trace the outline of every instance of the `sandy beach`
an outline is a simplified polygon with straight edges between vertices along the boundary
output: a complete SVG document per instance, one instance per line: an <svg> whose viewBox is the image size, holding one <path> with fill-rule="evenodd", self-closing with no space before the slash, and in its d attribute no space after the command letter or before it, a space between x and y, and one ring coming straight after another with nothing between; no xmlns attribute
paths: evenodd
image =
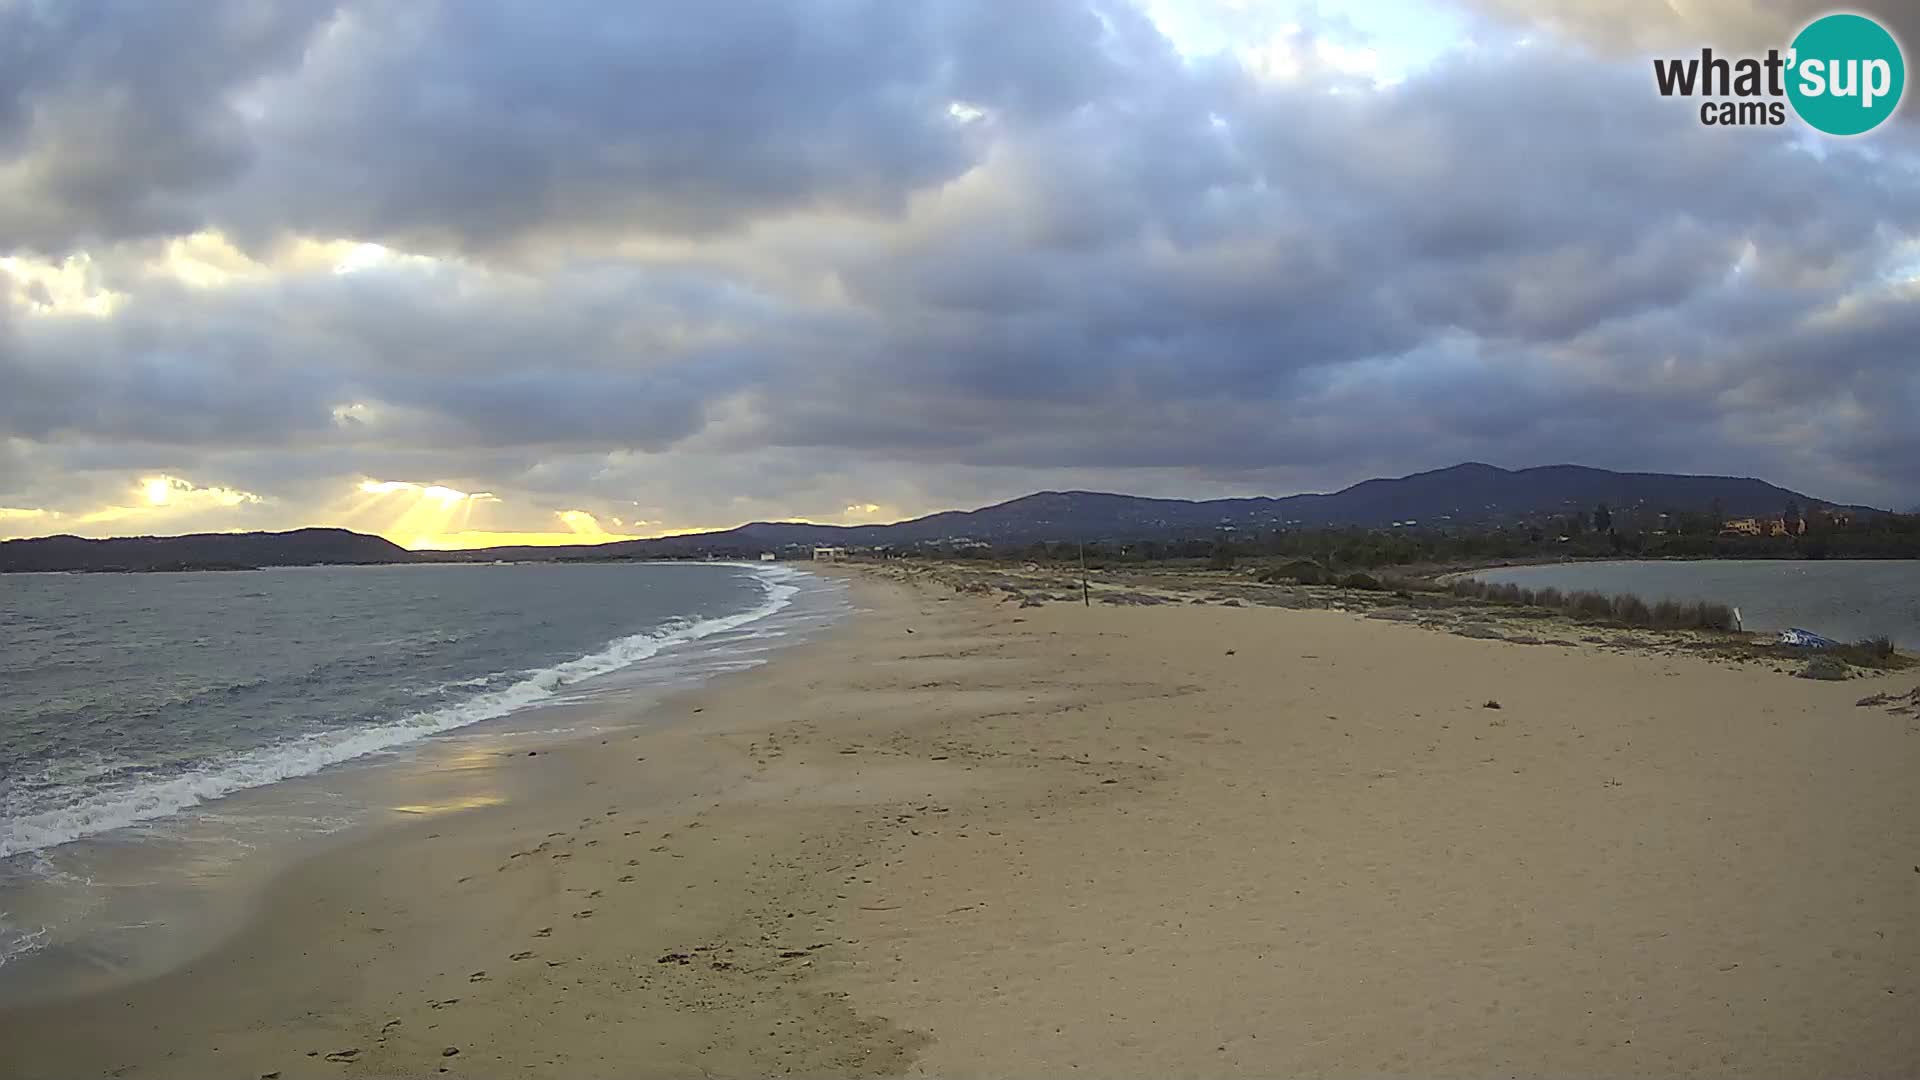
<svg viewBox="0 0 1920 1080"><path fill-rule="evenodd" d="M282 877L229 941L174 973L104 993L0 1013L0 1077L99 1078L1306 1075L1910 1076L1920 1059L1920 715L1898 700L1856 705L1871 693L1907 693L1914 675L1825 682L1646 649L1466 637L1352 612L1222 602L1025 604L930 575L845 571L863 611L766 665L660 705L667 723L465 763L560 794L490 806L412 807Z"/></svg>

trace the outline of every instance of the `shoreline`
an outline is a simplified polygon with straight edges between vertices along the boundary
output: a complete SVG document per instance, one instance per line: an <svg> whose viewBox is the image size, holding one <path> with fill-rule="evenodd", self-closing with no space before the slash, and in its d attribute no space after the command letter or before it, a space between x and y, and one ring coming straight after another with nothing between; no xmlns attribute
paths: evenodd
<svg viewBox="0 0 1920 1080"><path fill-rule="evenodd" d="M401 820L289 871L234 940L170 975L83 999L0 1012L0 1037L21 1077L620 1076L1433 1073L1903 1074L1920 1049L1909 1019L1920 996L1920 855L1920 719L1893 707L1855 706L1865 690L1906 691L1910 674L1850 687L1781 679L1691 658L1471 639L1344 612L1210 602L1038 606L881 570L840 568L858 610L827 633L654 706L664 722L483 764L490 770L540 770L554 796Z"/></svg>
<svg viewBox="0 0 1920 1080"><path fill-rule="evenodd" d="M14 821L10 838L33 846L6 853L10 866L0 878L0 944L25 943L0 961L0 1008L52 992L61 996L160 974L230 934L231 912L251 908L264 880L399 813L431 813L454 802L534 796L526 785L494 793L475 790L466 761L499 754L555 725L591 731L597 717L617 708L643 717L649 702L742 664L757 665L795 640L804 640L842 616L837 586L788 569L734 564L761 581L757 599L737 612L669 623L602 641L578 654L517 673L494 689L318 743L288 737L229 755L200 770L162 778L143 788L104 792L66 814L83 833L55 834L69 822L33 814Z"/></svg>

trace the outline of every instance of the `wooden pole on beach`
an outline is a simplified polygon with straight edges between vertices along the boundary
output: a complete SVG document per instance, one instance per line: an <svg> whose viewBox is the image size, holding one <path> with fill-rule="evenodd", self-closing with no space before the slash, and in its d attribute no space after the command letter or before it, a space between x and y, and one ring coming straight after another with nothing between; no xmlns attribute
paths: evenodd
<svg viewBox="0 0 1920 1080"><path fill-rule="evenodd" d="M1082 574L1083 606L1090 607L1090 598L1085 557L1084 541L1079 543L1079 561Z"/></svg>

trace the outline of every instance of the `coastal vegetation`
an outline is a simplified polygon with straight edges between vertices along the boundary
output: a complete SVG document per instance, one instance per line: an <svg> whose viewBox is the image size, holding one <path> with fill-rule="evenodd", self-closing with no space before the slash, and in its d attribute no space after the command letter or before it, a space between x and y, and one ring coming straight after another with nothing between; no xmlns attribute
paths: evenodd
<svg viewBox="0 0 1920 1080"><path fill-rule="evenodd" d="M1306 560L1339 572L1396 567L1461 567L1502 563L1583 559L1891 559L1920 558L1920 514L1885 514L1859 518L1801 517L1789 507L1778 519L1778 534L1758 535L1729 531L1727 523L1714 513L1630 513L1599 505L1590 512L1552 516L1507 524L1464 527L1225 529L1181 539L1104 539L1084 544L1085 558L1102 563L1195 562L1220 570L1252 562L1280 565ZM1083 546L1077 543L1032 542L1014 545L957 544L916 552L950 558L1020 558L1031 562L1078 558Z"/></svg>
<svg viewBox="0 0 1920 1080"><path fill-rule="evenodd" d="M1565 593L1556 588L1532 589L1513 584L1491 584L1472 578L1458 578L1446 586L1453 595L1492 603L1553 609L1578 618L1656 629L1702 629L1728 631L1737 629L1733 609L1725 604L1709 602L1682 602L1664 599L1652 604L1637 596L1624 594L1610 596L1588 591Z"/></svg>

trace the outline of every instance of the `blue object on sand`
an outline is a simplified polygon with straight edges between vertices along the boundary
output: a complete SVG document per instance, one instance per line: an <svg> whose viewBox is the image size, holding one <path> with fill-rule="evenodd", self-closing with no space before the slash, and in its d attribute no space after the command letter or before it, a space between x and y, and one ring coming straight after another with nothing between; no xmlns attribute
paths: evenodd
<svg viewBox="0 0 1920 1080"><path fill-rule="evenodd" d="M1778 643L1791 646L1818 649L1837 647L1838 642L1799 628L1790 628L1780 633Z"/></svg>

